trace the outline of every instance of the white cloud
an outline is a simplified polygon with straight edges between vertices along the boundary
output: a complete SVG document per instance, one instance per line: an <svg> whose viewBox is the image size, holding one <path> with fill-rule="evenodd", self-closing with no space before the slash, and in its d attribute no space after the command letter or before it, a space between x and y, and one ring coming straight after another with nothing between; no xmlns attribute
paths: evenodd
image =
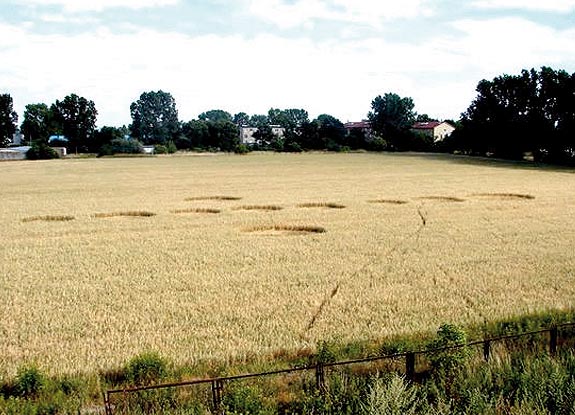
<svg viewBox="0 0 575 415"><path fill-rule="evenodd" d="M27 5L42 6L61 6L65 11L70 12L101 11L105 9L116 8L122 8L139 9L173 5L177 4L180 0L18 0L19 3Z"/></svg>
<svg viewBox="0 0 575 415"><path fill-rule="evenodd" d="M546 65L550 66L566 64L571 65L575 63L575 29L559 30L519 18L500 18L487 20L459 20L452 25L463 34L458 39L448 42L448 48L463 55L468 67L475 67L486 73L516 72L521 69Z"/></svg>
<svg viewBox="0 0 575 415"><path fill-rule="evenodd" d="M281 0L249 0L249 10L253 15L277 25L281 28L288 28L309 24L316 20L329 20L343 22L351 22L365 24L377 27L383 22L399 18L412 18L423 15L428 15L432 12L427 5L428 0L404 0L400 2L389 0L301 0L292 1Z"/></svg>
<svg viewBox="0 0 575 415"><path fill-rule="evenodd" d="M479 8L496 9L512 9L523 10L521 9L540 11L547 11L564 13L569 12L575 9L575 0L477 0L472 3L472 5Z"/></svg>
<svg viewBox="0 0 575 415"><path fill-rule="evenodd" d="M76 93L94 101L99 111L99 125L121 125L130 123L129 106L142 92L161 89L174 94L182 120L188 120L211 108L221 108L231 112L265 113L271 107L304 107L313 116L328 112L344 121L364 118L374 97L387 91L413 97L417 111L441 118L457 117L470 104L477 81L506 73L517 73L520 69L547 65L575 71L575 30L560 31L522 19L461 20L454 23L455 34L426 39L423 43L394 42L381 38L354 40L337 38L320 43L304 38L292 39L271 35L261 35L254 38L212 35L195 37L134 27L130 33L119 34L102 27L92 32L75 35L41 35L33 33L30 27L0 24L0 62L5 62L0 71L0 90L11 93L17 110L22 116L24 105L37 102L51 103L71 93Z"/></svg>

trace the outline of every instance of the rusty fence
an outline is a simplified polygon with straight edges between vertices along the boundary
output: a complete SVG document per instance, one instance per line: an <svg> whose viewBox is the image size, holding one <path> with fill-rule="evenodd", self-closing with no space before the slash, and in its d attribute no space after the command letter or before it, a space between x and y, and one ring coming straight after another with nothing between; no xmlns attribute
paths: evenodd
<svg viewBox="0 0 575 415"><path fill-rule="evenodd" d="M409 380L418 380L418 367L425 367L425 358L438 353L465 348L481 348L484 361L489 361L494 347L499 344L503 343L507 344L516 342L520 339L527 339L527 344L516 346L520 349L533 346L541 351L545 349L554 357L561 345L575 340L575 323L564 323L547 328L518 334L504 335L445 347L398 353L327 363L317 363L304 366L258 373L243 374L232 376L197 379L188 381L108 390L104 393L105 414L110 415L124 412L118 403L126 402L131 395L163 390L196 387L202 387L201 395L209 401L212 410L217 413L221 413L223 392L226 385L236 381L243 381L283 375L300 374L308 375L317 390L321 393L326 390L326 374L339 368L349 367L356 365L378 366L379 371L382 367L393 368L401 368ZM544 341L541 337L548 337ZM382 362L389 363L382 366Z"/></svg>

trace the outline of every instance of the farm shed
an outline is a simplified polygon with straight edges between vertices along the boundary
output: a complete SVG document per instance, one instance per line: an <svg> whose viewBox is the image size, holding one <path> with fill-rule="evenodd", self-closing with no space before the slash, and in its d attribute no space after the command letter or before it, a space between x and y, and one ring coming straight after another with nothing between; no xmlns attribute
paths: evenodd
<svg viewBox="0 0 575 415"><path fill-rule="evenodd" d="M441 141L450 135L456 128L449 123L444 121L443 122L435 121L429 121L427 122L418 122L413 125L411 129L415 132L421 133L425 135L433 138L434 142L438 142Z"/></svg>
<svg viewBox="0 0 575 415"><path fill-rule="evenodd" d="M0 160L24 160L26 157L26 152L31 148L28 146L16 146L18 147L2 148L0 150Z"/></svg>

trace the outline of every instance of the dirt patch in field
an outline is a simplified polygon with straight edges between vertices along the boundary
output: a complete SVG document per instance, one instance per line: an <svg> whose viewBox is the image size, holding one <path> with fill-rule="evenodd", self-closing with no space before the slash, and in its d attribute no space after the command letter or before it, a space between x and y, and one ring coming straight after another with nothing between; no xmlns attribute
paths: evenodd
<svg viewBox="0 0 575 415"><path fill-rule="evenodd" d="M74 216L62 215L46 215L42 216L36 216L24 218L23 217L22 222L26 223L27 222L42 221L53 222L70 221L75 219L75 217Z"/></svg>
<svg viewBox="0 0 575 415"><path fill-rule="evenodd" d="M455 202L459 203L461 202L465 202L465 199L459 198L460 197L446 196L421 196L423 197L418 197L418 199L428 200L442 202Z"/></svg>
<svg viewBox="0 0 575 415"><path fill-rule="evenodd" d="M302 203L297 205L298 208L319 208L338 209L344 209L345 207L346 206L337 203L327 202L310 202L308 203Z"/></svg>
<svg viewBox="0 0 575 415"><path fill-rule="evenodd" d="M97 213L93 215L96 218L102 218L123 217L151 217L156 215L155 213L146 211L124 211L120 212Z"/></svg>
<svg viewBox="0 0 575 415"><path fill-rule="evenodd" d="M242 229L243 232L250 233L254 233L266 235L290 235L313 234L325 233L326 232L325 228L317 226L295 225L271 225L267 226L256 226Z"/></svg>
<svg viewBox="0 0 575 415"><path fill-rule="evenodd" d="M183 199L186 201L235 201L240 200L243 198L235 196L218 195L214 195L212 196L200 196L190 197Z"/></svg>
<svg viewBox="0 0 575 415"><path fill-rule="evenodd" d="M371 200L368 200L368 203L377 204L381 204L400 205L406 204L409 202L408 201L396 199L375 199Z"/></svg>
<svg viewBox="0 0 575 415"><path fill-rule="evenodd" d="M238 206L233 208L233 210L247 210L254 211L252 210L259 211L276 211L281 210L284 208L283 207L276 205L241 205L243 206Z"/></svg>
<svg viewBox="0 0 575 415"><path fill-rule="evenodd" d="M471 196L483 197L491 199L504 200L530 200L535 199L535 196L529 194L509 193L478 193Z"/></svg>
<svg viewBox="0 0 575 415"><path fill-rule="evenodd" d="M210 214L216 214L221 213L221 209L207 208L191 208L187 209L180 209L172 210L171 213L179 214L192 213L198 213L203 214L201 213Z"/></svg>

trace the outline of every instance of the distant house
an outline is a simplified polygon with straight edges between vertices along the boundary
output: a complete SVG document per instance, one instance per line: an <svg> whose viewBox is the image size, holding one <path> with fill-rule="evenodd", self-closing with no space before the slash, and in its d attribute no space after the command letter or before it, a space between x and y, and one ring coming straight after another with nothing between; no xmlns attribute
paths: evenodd
<svg viewBox="0 0 575 415"><path fill-rule="evenodd" d="M3 148L0 149L0 160L25 160L27 151L30 149L30 146L15 146L17 147Z"/></svg>
<svg viewBox="0 0 575 415"><path fill-rule="evenodd" d="M18 146L19 146L23 145L24 141L24 136L18 128L15 133L13 135L11 145Z"/></svg>
<svg viewBox="0 0 575 415"><path fill-rule="evenodd" d="M360 131L362 132L364 137L366 138L370 138L372 134L372 130L369 121L365 120L361 120L363 121L353 122L348 122L344 124L344 128L345 128L348 134L349 134L353 131Z"/></svg>
<svg viewBox="0 0 575 415"><path fill-rule="evenodd" d="M50 147L60 156L58 157L63 158L67 156L67 148L65 147Z"/></svg>
<svg viewBox="0 0 575 415"><path fill-rule="evenodd" d="M448 122L432 121L426 122L417 122L412 126L411 130L415 132L420 133L433 138L434 142L438 142L441 141L452 134L455 129L455 127Z"/></svg>
<svg viewBox="0 0 575 415"><path fill-rule="evenodd" d="M256 140L253 135L258 131L258 127L244 126L239 126L240 138L240 144L256 144ZM271 125L272 133L278 137L283 137L285 133L285 128L278 125Z"/></svg>

